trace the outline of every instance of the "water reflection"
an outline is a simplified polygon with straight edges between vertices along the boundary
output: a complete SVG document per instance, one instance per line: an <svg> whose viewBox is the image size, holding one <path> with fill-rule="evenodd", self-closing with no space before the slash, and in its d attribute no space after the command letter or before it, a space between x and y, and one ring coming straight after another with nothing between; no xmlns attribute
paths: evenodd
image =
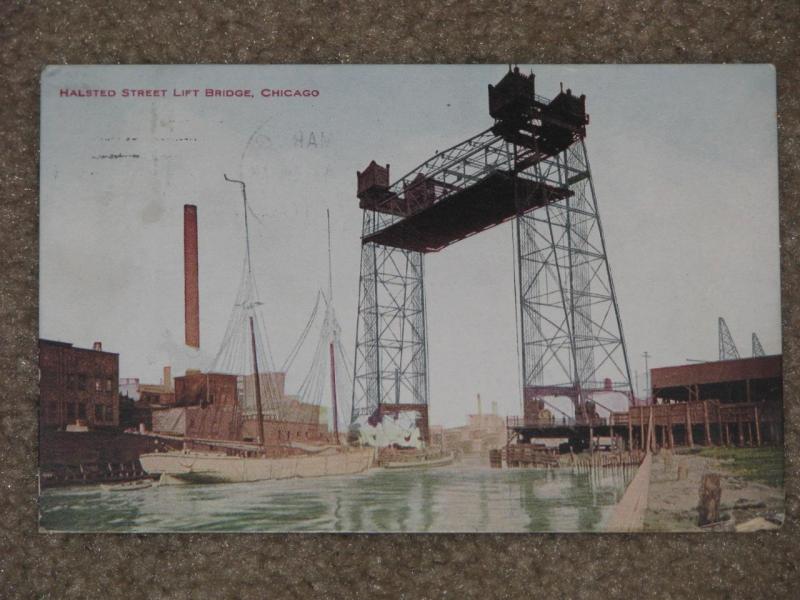
<svg viewBox="0 0 800 600"><path fill-rule="evenodd" d="M589 472L492 469L457 465L424 471L374 471L353 477L278 481L225 485L191 486L166 486L126 492L108 492L93 488L78 488L46 491L40 500L41 526L46 530L135 532L162 531L350 531L372 532L413 531L429 532L468 531L593 531L599 529L610 508L621 496L630 473L616 470Z"/></svg>

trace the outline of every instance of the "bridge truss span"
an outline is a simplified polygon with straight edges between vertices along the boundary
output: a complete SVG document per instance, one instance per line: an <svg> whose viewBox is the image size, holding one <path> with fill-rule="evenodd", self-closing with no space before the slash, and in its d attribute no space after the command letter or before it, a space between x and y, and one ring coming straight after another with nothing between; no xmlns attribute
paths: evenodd
<svg viewBox="0 0 800 600"><path fill-rule="evenodd" d="M585 145L585 98L562 92L550 101L533 93L533 79L514 70L489 91L493 126L427 159L398 180L390 182L389 169L373 161L357 176L359 205L363 209L362 244L352 421L364 418L379 422L384 406L422 408L426 418L429 399L424 280L424 256L514 218L521 361L524 404L541 403L541 396L564 395L573 401L577 417L592 412L591 395L598 391L619 391L632 397L624 337Z"/></svg>

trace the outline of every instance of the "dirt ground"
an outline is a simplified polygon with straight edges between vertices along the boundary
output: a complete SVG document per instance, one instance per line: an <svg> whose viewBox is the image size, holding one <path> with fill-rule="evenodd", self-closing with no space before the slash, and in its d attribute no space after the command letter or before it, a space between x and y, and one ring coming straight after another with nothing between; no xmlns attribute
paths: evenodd
<svg viewBox="0 0 800 600"><path fill-rule="evenodd" d="M643 527L647 531L703 531L709 529L720 531L750 531L775 528L783 524L785 495L783 488L770 485L743 476L735 470L731 461L686 451L673 453L664 449L654 458L651 473L648 506ZM697 508L701 478L707 472L721 474L721 488L720 515L723 520L719 524L701 528L697 524L698 515ZM679 469L686 472L679 479Z"/></svg>

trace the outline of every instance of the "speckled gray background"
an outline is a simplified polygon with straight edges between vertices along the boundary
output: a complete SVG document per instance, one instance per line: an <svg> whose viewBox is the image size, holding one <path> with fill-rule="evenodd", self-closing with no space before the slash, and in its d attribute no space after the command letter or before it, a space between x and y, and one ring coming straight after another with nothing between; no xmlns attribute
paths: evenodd
<svg viewBox="0 0 800 600"><path fill-rule="evenodd" d="M800 2L713 1L545 2L418 1L262 2L231 0L208 6L188 1L1 1L0 11L0 333L0 598L180 598L339 597L343 598L522 597L545 595L574 598L626 597L727 598L798 597L800 546L798 542L798 410L800 303L793 301L800 285L796 259L800 245L799 100ZM788 523L780 532L743 535L382 535L48 535L36 533L37 156L39 71L48 63L501 62L535 63L584 62L771 62L777 66L779 97L784 346L786 377Z"/></svg>

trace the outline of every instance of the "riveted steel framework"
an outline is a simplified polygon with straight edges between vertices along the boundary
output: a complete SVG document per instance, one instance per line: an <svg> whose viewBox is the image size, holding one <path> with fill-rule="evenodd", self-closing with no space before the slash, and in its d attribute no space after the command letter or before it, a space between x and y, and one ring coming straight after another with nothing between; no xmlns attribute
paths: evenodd
<svg viewBox="0 0 800 600"><path fill-rule="evenodd" d="M427 357L422 253L367 242L362 247L357 334L354 373L353 406L352 419L371 415L379 404L427 404ZM364 210L364 232L371 230L377 213Z"/></svg>
<svg viewBox="0 0 800 600"><path fill-rule="evenodd" d="M606 380L610 379L615 390L631 395L629 368L620 315L607 256L604 236L585 145L580 139L561 153L532 167L530 176L570 190L568 197L546 204L543 208L519 214L516 222L523 379L524 387L534 396L563 395L572 397L579 409L594 390L607 389Z"/></svg>
<svg viewBox="0 0 800 600"><path fill-rule="evenodd" d="M424 255L515 217L517 275L519 280L520 347L524 394L570 396L579 408L592 390L607 388L605 380L611 379L613 388L632 396L626 349L586 149L581 134L556 151L540 149L499 129L497 125L432 157L364 203L362 247L352 406L352 419L373 414L380 404L429 404L424 283ZM536 95L535 101L544 107L548 101ZM507 211L509 195L513 206Z"/></svg>

